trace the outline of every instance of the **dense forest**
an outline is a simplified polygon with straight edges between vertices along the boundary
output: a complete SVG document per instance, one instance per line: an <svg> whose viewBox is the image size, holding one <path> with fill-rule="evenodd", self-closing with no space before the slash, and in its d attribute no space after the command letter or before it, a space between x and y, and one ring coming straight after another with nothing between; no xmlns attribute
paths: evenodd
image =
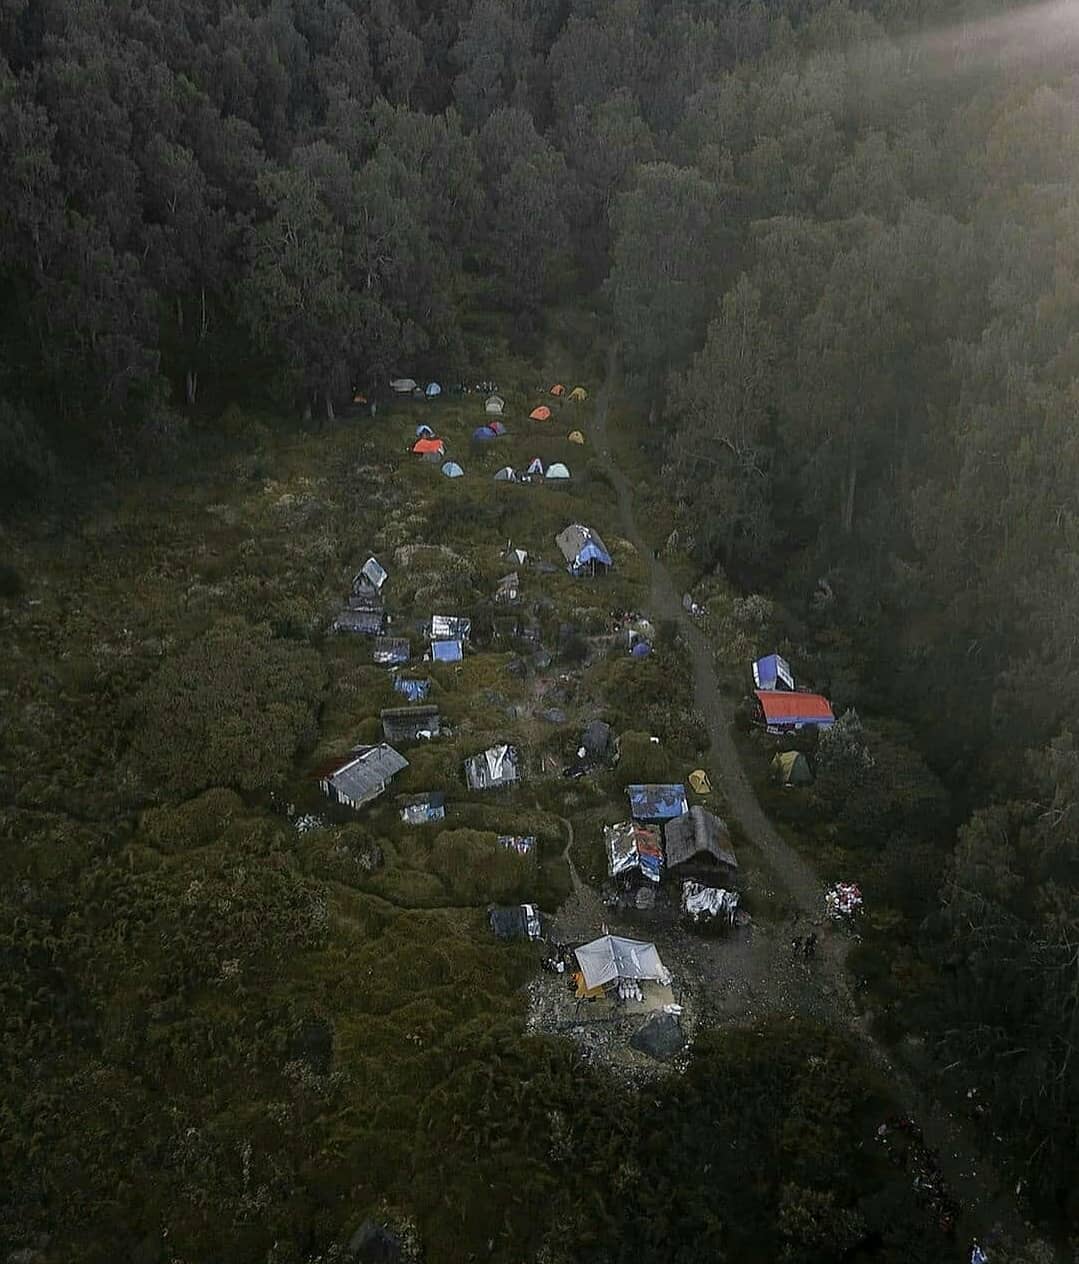
<svg viewBox="0 0 1079 1264"><path fill-rule="evenodd" d="M1079 1158L1079 763L1070 710L1079 702L1079 334L1079 23L1063 5L782 0L3 0L0 28L0 501L12 524L110 500L121 476L180 469L231 406L274 409L307 430L329 423L358 390L376 400L397 372L473 381L486 367L470 333L479 314L503 320L520 352L542 344L554 305L597 309L617 343L666 502L664 524L699 575L770 597L777 641L804 650L817 683L875 733L901 723L876 756L917 761L921 800L857 814L856 773L833 781L834 808L868 858L888 852L891 881L920 888L891 932L917 962L888 1018L894 1029L924 1031L935 1066L957 1065L986 1098L1043 1223L1074 1226ZM37 882L62 882L83 911L19 901L20 863L6 858L0 989L7 1013L0 1137L20 1161L0 1164L0 1235L19 1247L59 1198L99 1228L84 1258L167 1259L151 1238L171 1190L108 1188L108 1175L81 1176L135 1120L82 1119L63 1162L44 1177L40 1147L82 1094L109 1090L107 1066L85 1067L62 1089L82 1040L96 1048L111 1023L124 1059L147 1056L122 1005L171 1012L171 992L149 977L155 961L182 990L217 928L187 921L182 887L129 867L106 839L156 799L121 781L88 781L60 813L20 779L17 750L35 716L3 721L3 847L39 846ZM214 951L231 961L324 942L317 874L246 868L280 849L217 785L218 755L195 742L180 773L153 731L133 740L172 804L158 805L160 831L217 829L235 845L218 895L249 910L251 938ZM198 1034L205 1065L276 1055L292 1066L289 1109L259 1123L283 1156L275 1179L230 1189L236 1259L320 1260L338 1226L310 1212L302 1238L268 1252L250 1225L261 1218L284 1238L292 1181L316 1183L312 1123L341 1085L311 1080L280 1032L309 1018L284 1013L227 1031L207 1016ZM667 1175L710 1127L731 1138L782 1103L814 1096L803 1072L778 1053L758 1083L738 1042L677 1087L685 1120L684 1149L594 1087L595 1128L643 1145ZM314 724L324 669L293 631L243 651L227 627L176 657L172 671L109 705L163 710L188 673L218 672L230 690L265 673L280 741L264 758L287 759ZM708 1259L706 1193L694 1183L670 1195L688 1229L679 1255L637 1209L618 1225L608 1209L563 1206L584 1259ZM840 1259L849 1244L829 1203L802 1204L798 1175L748 1198L741 1255L777 1212L815 1220L798 1260ZM534 1181L549 1163L536 1136L582 1092L574 1072L546 1050L550 1112L520 1125ZM797 1163L856 1184L861 1157L844 1148L845 1120L814 1104L817 1156ZM180 1183L217 1181L206 1141L177 1131L160 1142ZM887 1206L889 1258L941 1259ZM148 1099L180 1073L164 1052L140 1084L142 1119L164 1126ZM103 920L143 954L142 965L110 961L94 928ZM191 1200L189 1242L214 1240L210 1195ZM457 1079L444 1067L445 1091L424 1109L458 1127ZM721 1076L744 1084L741 1125L713 1089ZM263 943L258 909L283 907L285 940ZM565 1150L595 1173L608 1162L579 1137ZM525 1201L506 1212L525 1242L538 1208ZM814 1031L806 1045L845 1066L848 1054ZM52 1057L56 1081L34 1081L24 1062ZM512 1068L523 1055L496 1031L490 1046ZM3 594L17 595L23 579L0 557ZM352 1162L363 1141L334 1137L335 1158ZM22 1129L19 1102L34 1099L38 1123ZM134 1240L123 1237L133 1201L142 1208ZM233 790L268 784L255 765ZM492 1168L488 1135L470 1161Z"/></svg>

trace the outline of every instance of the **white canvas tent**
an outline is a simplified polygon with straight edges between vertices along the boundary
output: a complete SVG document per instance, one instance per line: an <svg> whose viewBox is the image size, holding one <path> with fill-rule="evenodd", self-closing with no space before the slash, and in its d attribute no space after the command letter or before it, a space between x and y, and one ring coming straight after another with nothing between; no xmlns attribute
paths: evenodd
<svg viewBox="0 0 1079 1264"><path fill-rule="evenodd" d="M654 944L611 935L606 935L574 950L588 990L624 979L635 980L654 980L665 986L671 982L671 975L664 966Z"/></svg>

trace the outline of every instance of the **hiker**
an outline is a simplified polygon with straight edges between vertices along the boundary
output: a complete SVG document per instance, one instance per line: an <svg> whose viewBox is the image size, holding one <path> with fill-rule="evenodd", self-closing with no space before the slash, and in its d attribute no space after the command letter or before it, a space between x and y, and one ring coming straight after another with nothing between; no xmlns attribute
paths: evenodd
<svg viewBox="0 0 1079 1264"><path fill-rule="evenodd" d="M817 940L817 934L814 932L805 938L804 945L804 956L806 960L812 960L815 955Z"/></svg>
<svg viewBox="0 0 1079 1264"><path fill-rule="evenodd" d="M798 957L802 949L802 939L799 937L794 937L791 944L792 950L792 955L796 958Z"/></svg>

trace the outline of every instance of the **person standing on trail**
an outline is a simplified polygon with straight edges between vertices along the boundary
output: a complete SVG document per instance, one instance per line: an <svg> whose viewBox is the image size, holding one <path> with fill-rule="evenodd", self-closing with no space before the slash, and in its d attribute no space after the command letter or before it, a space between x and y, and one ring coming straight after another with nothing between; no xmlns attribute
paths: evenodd
<svg viewBox="0 0 1079 1264"><path fill-rule="evenodd" d="M813 932L804 939L804 956L807 961L814 959L817 942L817 934Z"/></svg>
<svg viewBox="0 0 1079 1264"><path fill-rule="evenodd" d="M799 956L802 949L802 939L799 937L794 937L791 944L792 950L792 955L796 958Z"/></svg>

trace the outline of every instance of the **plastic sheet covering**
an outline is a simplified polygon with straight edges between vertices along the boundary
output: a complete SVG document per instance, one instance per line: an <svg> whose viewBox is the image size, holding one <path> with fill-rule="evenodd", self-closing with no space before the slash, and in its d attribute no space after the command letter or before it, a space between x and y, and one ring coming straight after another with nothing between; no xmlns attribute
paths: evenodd
<svg viewBox="0 0 1079 1264"><path fill-rule="evenodd" d="M685 880L682 887L682 911L695 921L705 917L712 917L721 919L729 924L733 923L739 900L739 893L720 888L708 887L690 880Z"/></svg>
<svg viewBox="0 0 1079 1264"><path fill-rule="evenodd" d="M650 881L656 883L660 881L664 862L662 850L657 833L631 822L605 827L604 834L610 874L615 877L637 870Z"/></svg>
<svg viewBox="0 0 1079 1264"><path fill-rule="evenodd" d="M835 918L849 917L856 913L861 907L863 902L862 894L858 885L853 883L836 883L826 894L826 903L829 915Z"/></svg>
<svg viewBox="0 0 1079 1264"><path fill-rule="evenodd" d="M662 962L654 944L611 935L607 935L575 949L575 955L580 966L586 986L590 989L622 979L654 980L666 986L671 980L671 975Z"/></svg>

